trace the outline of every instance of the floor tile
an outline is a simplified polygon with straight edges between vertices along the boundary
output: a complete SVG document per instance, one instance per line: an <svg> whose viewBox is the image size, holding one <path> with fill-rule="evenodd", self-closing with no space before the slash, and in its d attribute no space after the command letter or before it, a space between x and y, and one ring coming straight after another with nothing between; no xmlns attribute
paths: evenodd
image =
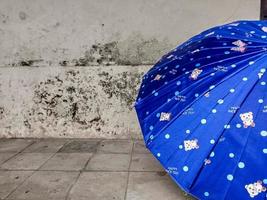
<svg viewBox="0 0 267 200"><path fill-rule="evenodd" d="M141 154L146 153L150 153L150 152L146 147L144 143L144 141L140 140L138 140L134 142L133 153L143 153Z"/></svg>
<svg viewBox="0 0 267 200"><path fill-rule="evenodd" d="M130 169L130 171L164 171L163 167L161 167L160 163L152 156L154 155L148 154L133 154Z"/></svg>
<svg viewBox="0 0 267 200"><path fill-rule="evenodd" d="M92 153L57 153L43 165L40 170L82 170L85 166L85 165L92 155Z"/></svg>
<svg viewBox="0 0 267 200"><path fill-rule="evenodd" d="M9 196L8 199L25 200L62 200L66 198L67 194L68 191L75 181L77 179L79 172L62 172L56 171L58 172L52 171L39 171L37 172L36 172L20 186L18 187L16 191Z"/></svg>
<svg viewBox="0 0 267 200"><path fill-rule="evenodd" d="M62 148L64 144L68 142L67 140L48 139L47 139L43 140L40 140L35 143L24 150L23 152L36 153L53 153L57 152L60 148Z"/></svg>
<svg viewBox="0 0 267 200"><path fill-rule="evenodd" d="M29 139L0 139L0 152L17 152L21 151L28 146L33 143L34 143L34 141Z"/></svg>
<svg viewBox="0 0 267 200"><path fill-rule="evenodd" d="M193 200L194 199L190 197L185 195L179 188L171 179L167 174L159 172L130 172L128 188L127 193L126 200L149 200L153 199L166 200L189 200L189 199Z"/></svg>
<svg viewBox="0 0 267 200"><path fill-rule="evenodd" d="M86 168L86 170L92 170L111 171L128 171L130 162L130 154L95 154L90 160Z"/></svg>
<svg viewBox="0 0 267 200"><path fill-rule="evenodd" d="M99 141L95 140L91 141L89 140L85 141L77 140L78 141L73 141L69 143L64 145L59 151L59 152L64 153L91 153L95 152L99 143Z"/></svg>
<svg viewBox="0 0 267 200"><path fill-rule="evenodd" d="M85 172L83 173L82 173L77 182L74 186L70 192L70 194L68 200L120 200L124 200L125 193L127 180L127 173L125 172Z"/></svg>
<svg viewBox="0 0 267 200"><path fill-rule="evenodd" d="M109 153L131 153L133 144L133 142L128 140L105 140L101 142L98 148L98 152Z"/></svg>
<svg viewBox="0 0 267 200"><path fill-rule="evenodd" d="M15 153L0 153L0 165L12 157L13 156L17 154Z"/></svg>
<svg viewBox="0 0 267 200"><path fill-rule="evenodd" d="M18 170L35 170L37 169L49 159L53 154L51 153L20 153L13 158L1 165L1 169Z"/></svg>
<svg viewBox="0 0 267 200"><path fill-rule="evenodd" d="M4 199L5 198L15 189L27 178L34 172L32 171L0 171L0 199Z"/></svg>

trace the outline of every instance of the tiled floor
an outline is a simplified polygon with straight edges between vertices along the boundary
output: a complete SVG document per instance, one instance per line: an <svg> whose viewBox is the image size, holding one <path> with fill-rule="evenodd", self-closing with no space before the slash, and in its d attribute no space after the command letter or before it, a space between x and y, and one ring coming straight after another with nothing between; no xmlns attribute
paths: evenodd
<svg viewBox="0 0 267 200"><path fill-rule="evenodd" d="M144 146L142 141L118 140L72 139L44 139L40 140L32 139L0 139L0 199L17 200L123 200L149 200L153 199L176 200L188 200L192 198L184 194L163 170L159 163L155 160Z"/></svg>

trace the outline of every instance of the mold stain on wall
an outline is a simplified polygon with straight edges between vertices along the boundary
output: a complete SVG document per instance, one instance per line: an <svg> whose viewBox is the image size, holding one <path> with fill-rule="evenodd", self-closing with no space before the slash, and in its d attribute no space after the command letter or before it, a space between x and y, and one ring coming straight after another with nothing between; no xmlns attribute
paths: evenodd
<svg viewBox="0 0 267 200"><path fill-rule="evenodd" d="M104 121L101 119L99 107L98 103L94 101L97 99L97 92L94 87L91 87L89 83L91 79L90 75L80 77L79 70L67 70L64 75L60 75L49 78L35 86L33 101L34 103L32 108L26 112L25 119L25 126L30 129L36 126L42 126L44 130L48 127L57 129L64 127L66 128L74 124L80 129L94 128L96 130L100 131L102 126L104 125ZM61 131L63 136L67 133L62 131Z"/></svg>
<svg viewBox="0 0 267 200"><path fill-rule="evenodd" d="M0 105L0 119L3 126L4 137L99 137L112 138L116 137L127 138L134 136L128 136L129 122L133 120L130 116L133 111L133 105L143 73L133 67L117 66L115 70L114 67L93 67L89 68L77 67L61 67L62 70L46 72L38 78L38 82L34 77L34 82L28 81L24 78L20 79L17 83L23 83L24 92L14 97L14 101L10 104ZM19 101L19 110L9 113L6 110L10 108ZM40 70L47 70L44 68L22 69L25 73L22 77L27 74L32 70L36 72ZM15 85L5 86L6 87L15 87ZM5 95L9 92L5 89ZM15 119L11 117L16 115Z"/></svg>
<svg viewBox="0 0 267 200"><path fill-rule="evenodd" d="M75 66L104 65L144 65L142 64L150 65L156 62L161 56L172 48L172 46L167 39L159 40L155 38L146 39L139 33L132 33L128 38L124 40L112 41L108 43L97 43L92 45L89 50L86 50L80 58L69 61L68 60L64 60L59 63L62 66L74 65Z"/></svg>
<svg viewBox="0 0 267 200"><path fill-rule="evenodd" d="M143 73L131 72L123 72L117 75L118 76L113 76L107 72L103 72L99 74L98 75L103 78L99 81L99 85L101 85L108 98L112 98L114 96L121 101L123 105L124 105L130 110L132 110L135 99L137 95L138 89Z"/></svg>
<svg viewBox="0 0 267 200"><path fill-rule="evenodd" d="M26 20L27 16L27 15L24 11L20 11L19 14L20 21L21 20Z"/></svg>
<svg viewBox="0 0 267 200"><path fill-rule="evenodd" d="M93 44L83 44L77 51L79 52L80 56L75 57L67 56L66 52L71 54L72 50L70 47L60 47L60 45L54 49L45 49L45 47L36 47L24 44L16 47L14 55L9 55L9 66L13 67L22 66L49 66L53 65L68 66L93 66L126 65L150 65L156 62L163 54L167 52L173 47L167 39L158 39L155 37L146 38L139 32L130 34L126 39L112 39L108 42L97 42ZM27 20L27 15L22 14L23 12L19 14L21 20ZM47 55L40 54L44 51ZM60 26L59 22L54 26Z"/></svg>
<svg viewBox="0 0 267 200"><path fill-rule="evenodd" d="M5 110L4 107L0 107L0 120L4 118L5 114Z"/></svg>

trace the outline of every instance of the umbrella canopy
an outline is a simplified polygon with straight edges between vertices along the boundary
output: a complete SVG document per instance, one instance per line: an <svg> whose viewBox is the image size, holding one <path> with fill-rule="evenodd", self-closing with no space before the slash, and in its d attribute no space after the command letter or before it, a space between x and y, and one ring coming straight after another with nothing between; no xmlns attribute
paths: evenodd
<svg viewBox="0 0 267 200"><path fill-rule="evenodd" d="M190 39L161 58L155 65L144 77L135 106L146 146L160 162L176 183L184 190L199 199L226 200L266 199L267 175L267 77L266 69L267 65L267 21L239 21L209 29Z"/></svg>

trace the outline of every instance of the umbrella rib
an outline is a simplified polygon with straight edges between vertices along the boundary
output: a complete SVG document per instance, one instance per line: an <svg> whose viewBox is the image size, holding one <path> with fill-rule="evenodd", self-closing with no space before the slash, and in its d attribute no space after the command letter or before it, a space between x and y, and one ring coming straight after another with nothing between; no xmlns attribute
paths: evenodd
<svg viewBox="0 0 267 200"><path fill-rule="evenodd" d="M176 115L170 122L161 128L158 132L158 134L156 134L155 133L154 138L158 136L157 135L161 134L161 132L167 128L171 124L172 124L173 120L174 122L176 118L177 118L187 109L198 100L198 98L194 100ZM235 74L232 74L226 77L216 84L216 86L217 86L221 84L233 76L237 73L247 68L248 67L247 65L237 71ZM163 105L159 107L155 110L154 109L153 114L156 112L161 108L163 107ZM255 62L256 62L263 58L264 56L265 55L261 55ZM204 93L199 96L202 96L209 91L211 90L209 89L207 89ZM148 118L148 116L143 119L144 123ZM176 98L174 97L176 96L172 97L172 99ZM149 115L149 116L152 115L152 113L150 114ZM250 57L248 60L251 59ZM147 144L147 141L146 142Z"/></svg>
<svg viewBox="0 0 267 200"><path fill-rule="evenodd" d="M146 146L160 162L175 182L185 191L200 199L207 197L213 199L240 198L245 199L256 196L261 193L258 198L267 199L267 191L264 190L266 183L264 167L266 151L265 142L260 136L266 136L265 109L265 102L267 95L265 86L267 82L266 66L267 62L267 25L266 21L244 20L229 23L208 29L196 35L174 48L159 59L153 67L144 75L135 105L138 118L143 134ZM253 192L258 186L254 180L261 180L262 191ZM255 155L260 159L258 165L254 168ZM205 167L209 160L213 165ZM260 148L254 150L255 145Z"/></svg>
<svg viewBox="0 0 267 200"><path fill-rule="evenodd" d="M170 160L173 155L175 155L175 151L174 151L167 160L167 162ZM200 124L196 126L194 130L198 128L200 125ZM190 136L189 134L185 139L185 140L189 138ZM228 95L230 94L228 93L222 98L224 98ZM221 135L223 134L223 132L227 129L223 129L223 131ZM227 122L229 123L232 119L232 118ZM249 92L248 92L246 96L250 95L249 94ZM207 119L207 116L211 115L210 114L210 112L206 117ZM246 97L245 97L243 101L245 101ZM215 106L217 105L219 104L215 104ZM255 85L257 82L256 80ZM188 157L191 155L186 156ZM237 86L239 84L238 82ZM241 104L242 106L242 101ZM162 132L161 130L160 133ZM220 84L222 84L221 82ZM233 116L234 118L234 115ZM212 149L211 150L212 152Z"/></svg>
<svg viewBox="0 0 267 200"><path fill-rule="evenodd" d="M264 54L265 52L266 51L262 50L257 52L252 52L249 54L244 54L239 56L231 57L224 60L229 60L234 59L245 56L248 56L252 54L256 54L255 57L261 55L261 53ZM184 74L184 73L176 77L172 80L169 82L173 83L179 79L186 76L188 74ZM144 102L150 98L153 94L148 94L150 95L146 96L137 103L140 104L140 103ZM203 68L208 66L210 65L214 65L218 63L219 63L219 59L218 61L204 65L201 67L199 67L199 69L203 69ZM164 85L161 85L156 91L159 92L163 87L164 89ZM195 83L199 82L200 81L196 81ZM200 79L198 80L202 80L204 79ZM249 58L247 59L252 59L250 58ZM189 71L190 72L193 70Z"/></svg>
<svg viewBox="0 0 267 200"><path fill-rule="evenodd" d="M175 56L174 59L169 60L171 61L165 62L163 63L158 66L155 67L157 68L152 68L148 73L154 72L155 70L170 63L171 62L176 61L179 57L183 57L183 56L188 54L188 53L187 49L180 49L178 50L182 51L180 56ZM196 36L201 36L203 37L197 38L197 40L195 41L193 41L190 43L192 46L192 43L197 44L199 43L195 42L198 40L202 40L213 38L215 38L217 37L213 35L206 37L204 35L200 35L210 30L210 29L207 30L203 32ZM186 42L176 47L172 50L166 55L172 55L173 52L177 51L179 47L183 46ZM267 44L267 42L263 42L260 38L255 40L253 40L254 38L249 40L255 42L256 42L260 44ZM235 36L235 37L224 36L224 39L227 39L238 40L239 38ZM262 46L257 46L260 47L267 47L267 45L260 45ZM195 39L196 35L195 37L190 38L189 40ZM198 51L202 51L206 49L201 49ZM228 48L226 47L221 47L224 48ZM239 31L238 28L237 31ZM156 66L158 64L157 62ZM209 49L211 49L210 47Z"/></svg>
<svg viewBox="0 0 267 200"><path fill-rule="evenodd" d="M249 91L242 102L241 103L239 107L239 109L240 109L246 100L247 96L248 97L250 93L250 91L252 91L258 82L260 80L257 80L254 84L252 88ZM199 176L203 168L203 164L202 166L198 172L197 175L193 181L191 186L189 187L192 188L196 180ZM235 112L228 122L228 124L232 121L238 112ZM217 140L215 144L207 156L215 149L216 145L218 142ZM220 138L225 132L226 130L227 132L227 129L223 129L222 134L221 132Z"/></svg>
<svg viewBox="0 0 267 200"><path fill-rule="evenodd" d="M172 159L172 158L176 153L175 149L168 158L166 162L166 163L170 162L168 161ZM165 128L161 129L156 136L155 134L154 136L154 139L163 132L164 129L167 129ZM244 100L241 102L241 106L243 101L245 101L246 97L245 96ZM224 128L221 135L224 133L225 129ZM232 118L227 122L229 123L232 119ZM250 95L249 94L249 92L248 92L246 96ZM254 83L254 85L256 84L258 80ZM184 139L186 139L190 136L188 136ZM171 124L172 123L168 124L170 126ZM200 126L198 124L198 126L196 128ZM229 94L224 95L226 96ZM188 157L191 155L186 156ZM192 183L193 185L194 180ZM257 70L256 68L255 71ZM253 85L252 88L254 87ZM147 145L147 140L146 143ZM221 82L220 84L222 84ZM211 150L212 152L212 149Z"/></svg>
<svg viewBox="0 0 267 200"><path fill-rule="evenodd" d="M247 145L249 136L251 135L252 129L250 129L248 135L246 139L246 143L243 148L239 158L238 161L238 163L241 159L243 155ZM234 168L233 175L234 176L236 172L238 167L237 166ZM256 115L257 117L260 111L260 105L258 109L258 110L255 116L256 119ZM258 83L260 79L258 79L258 80L255 84L253 88L252 87L251 92L255 87L257 83ZM229 183L228 185L228 189L229 188L232 183ZM224 197L226 197L228 193L228 191L226 191L226 193ZM246 98L245 99L246 101Z"/></svg>
<svg viewBox="0 0 267 200"><path fill-rule="evenodd" d="M253 54L257 53L257 54L252 57L247 58L246 60L248 60L254 57L255 56L255 57L259 56L264 55L265 51L260 51L258 52L253 52ZM184 73L170 81L172 83L174 83L179 79L186 76L186 73L185 75ZM140 104L141 104L141 103L146 101L148 98L152 96L152 94L148 95L150 96L147 96L137 103ZM204 65L198 69L203 69L203 68L208 66L211 65L219 63L219 61L211 63L210 64ZM234 59L245 56L243 55L239 56L229 58L229 60ZM164 85L163 85L156 90L158 93L163 87L164 89ZM197 80L199 81L194 82L194 84L195 84L203 80L204 76L202 79ZM211 74L209 74L208 73L206 77L209 77L207 76ZM248 66L244 66L242 69L245 67L246 67ZM247 53L246 56L248 55ZM227 58L226 60L228 60ZM243 59L242 61L244 61Z"/></svg>

